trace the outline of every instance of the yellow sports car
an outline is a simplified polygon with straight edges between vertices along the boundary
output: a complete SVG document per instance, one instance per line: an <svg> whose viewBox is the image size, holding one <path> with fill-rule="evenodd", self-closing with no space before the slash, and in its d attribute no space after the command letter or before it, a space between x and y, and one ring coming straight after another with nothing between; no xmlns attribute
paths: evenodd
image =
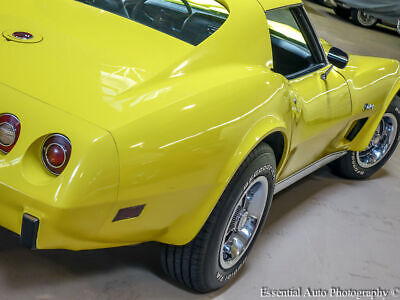
<svg viewBox="0 0 400 300"><path fill-rule="evenodd" d="M1 2L0 8L0 55L2 59L0 81L0 225L20 235L23 245L35 249L91 249L120 246L155 241L163 244L162 261L166 272L181 283L199 292L207 292L221 287L232 280L244 264L266 218L274 194L326 164L330 164L336 173L348 178L361 179L369 177L387 162L399 142L400 118L400 63L394 60L349 55L318 39L300 0L100 0L21 0Z"/></svg>

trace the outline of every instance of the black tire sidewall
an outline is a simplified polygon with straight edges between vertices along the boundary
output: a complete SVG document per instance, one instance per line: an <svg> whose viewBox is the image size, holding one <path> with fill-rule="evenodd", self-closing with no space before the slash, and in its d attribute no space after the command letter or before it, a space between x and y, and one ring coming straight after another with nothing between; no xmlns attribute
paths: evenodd
<svg viewBox="0 0 400 300"><path fill-rule="evenodd" d="M245 263L249 253L258 235L262 229L271 205L275 181L275 160L272 153L263 153L253 160L246 169L238 176L237 180L233 182L221 198L222 207L220 216L216 220L215 229L211 235L210 240L210 244L207 250L206 257L205 275L206 285L212 289L217 289L225 285L235 277ZM219 262L220 249L226 228L237 202L243 193L251 183L260 176L266 177L268 181L268 194L265 208L260 223L253 239L250 245L241 259L231 268L227 270L222 269ZM228 211L230 213L222 213Z"/></svg>

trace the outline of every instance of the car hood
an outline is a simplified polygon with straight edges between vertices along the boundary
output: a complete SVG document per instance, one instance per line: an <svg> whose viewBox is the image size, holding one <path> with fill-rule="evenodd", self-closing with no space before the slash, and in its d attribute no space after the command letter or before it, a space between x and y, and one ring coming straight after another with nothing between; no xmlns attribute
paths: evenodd
<svg viewBox="0 0 400 300"><path fill-rule="evenodd" d="M117 126L121 120L118 116L126 95L155 80L162 73L171 68L191 51L194 47L167 35L127 19L72 0L19 0L0 3L0 56L2 60L2 70L0 74L0 82L55 107L84 119L106 129L112 126ZM16 42L5 38L5 35L19 31L33 33L35 43ZM2 101L6 101L6 95L1 95Z"/></svg>

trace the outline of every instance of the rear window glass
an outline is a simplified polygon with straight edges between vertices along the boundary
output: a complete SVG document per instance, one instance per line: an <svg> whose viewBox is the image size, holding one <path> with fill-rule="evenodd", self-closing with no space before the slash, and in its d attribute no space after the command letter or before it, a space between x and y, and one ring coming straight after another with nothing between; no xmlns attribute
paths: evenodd
<svg viewBox="0 0 400 300"><path fill-rule="evenodd" d="M218 30L229 16L228 10L218 2L214 0L75 0L122 16L177 38L193 45L198 45Z"/></svg>

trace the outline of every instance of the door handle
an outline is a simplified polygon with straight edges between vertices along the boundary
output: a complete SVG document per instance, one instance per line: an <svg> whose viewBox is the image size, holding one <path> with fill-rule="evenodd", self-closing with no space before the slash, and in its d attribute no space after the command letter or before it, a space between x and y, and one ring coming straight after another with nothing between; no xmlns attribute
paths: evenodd
<svg viewBox="0 0 400 300"><path fill-rule="evenodd" d="M296 96L294 99L293 97L293 105L294 103L293 107L294 111L297 111L295 112L300 113L300 111L297 105L298 103Z"/></svg>
<svg viewBox="0 0 400 300"><path fill-rule="evenodd" d="M292 110L292 114L294 119L296 123L298 122L301 116L301 111L298 106L298 101L296 97L295 97L291 100L293 101Z"/></svg>

